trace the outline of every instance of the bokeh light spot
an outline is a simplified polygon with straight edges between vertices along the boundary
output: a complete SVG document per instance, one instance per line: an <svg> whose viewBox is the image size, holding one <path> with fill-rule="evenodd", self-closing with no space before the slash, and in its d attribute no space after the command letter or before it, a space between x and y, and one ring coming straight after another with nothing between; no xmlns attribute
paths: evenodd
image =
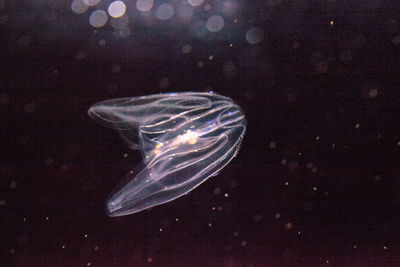
<svg viewBox="0 0 400 267"><path fill-rule="evenodd" d="M93 6L97 5L100 1L101 0L83 0L83 3L87 6Z"/></svg>
<svg viewBox="0 0 400 267"><path fill-rule="evenodd" d="M104 26L107 22L108 21L108 17L107 13L103 10L96 10L90 15L89 20L89 21L92 26L97 28L100 27Z"/></svg>
<svg viewBox="0 0 400 267"><path fill-rule="evenodd" d="M215 16L211 16L207 21L206 25L207 29L211 32L217 32L221 30L224 26L224 22L223 18L219 15L213 15Z"/></svg>
<svg viewBox="0 0 400 267"><path fill-rule="evenodd" d="M203 0L188 0L188 2L191 6L195 7L200 6L203 2Z"/></svg>
<svg viewBox="0 0 400 267"><path fill-rule="evenodd" d="M136 8L140 11L143 12L147 12L151 10L153 6L154 2L153 0L137 0L136 4Z"/></svg>
<svg viewBox="0 0 400 267"><path fill-rule="evenodd" d="M108 8L108 12L111 17L116 18L122 17L125 14L126 10L126 5L121 1L115 1L111 3Z"/></svg>
<svg viewBox="0 0 400 267"><path fill-rule="evenodd" d="M82 14L86 12L88 8L88 6L83 3L83 0L74 0L71 4L71 9L74 13L78 14Z"/></svg>
<svg viewBox="0 0 400 267"><path fill-rule="evenodd" d="M182 53L187 54L191 52L192 50L192 46L190 45L186 45L182 47Z"/></svg>
<svg viewBox="0 0 400 267"><path fill-rule="evenodd" d="M157 18L161 20L167 20L171 18L174 14L174 9L172 5L167 3L165 3L161 5L157 8Z"/></svg>
<svg viewBox="0 0 400 267"><path fill-rule="evenodd" d="M208 32L206 27L206 23L205 22L200 20L196 22L190 26L190 32L192 36L196 38L200 38L204 37L207 33Z"/></svg>
<svg viewBox="0 0 400 267"><path fill-rule="evenodd" d="M264 37L264 33L262 29L258 27L252 27L247 31L245 36L248 43L249 43L253 45L260 43L263 39Z"/></svg>

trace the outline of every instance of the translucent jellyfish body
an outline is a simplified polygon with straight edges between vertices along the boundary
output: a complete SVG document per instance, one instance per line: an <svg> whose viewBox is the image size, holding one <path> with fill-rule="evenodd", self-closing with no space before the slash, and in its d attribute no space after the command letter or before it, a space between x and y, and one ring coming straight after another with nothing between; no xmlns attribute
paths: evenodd
<svg viewBox="0 0 400 267"><path fill-rule="evenodd" d="M127 98L112 99L94 104L88 111L89 116L102 125L118 130L121 136L131 149L140 149L143 157L143 169L135 176L130 172L124 182L114 192L107 201L107 208L109 216L119 216L131 214L171 201L191 191L210 177L215 175L225 166L229 163L236 154L246 129L246 121L242 110L229 98L213 93L203 93L186 92L182 93L173 93Z"/></svg>

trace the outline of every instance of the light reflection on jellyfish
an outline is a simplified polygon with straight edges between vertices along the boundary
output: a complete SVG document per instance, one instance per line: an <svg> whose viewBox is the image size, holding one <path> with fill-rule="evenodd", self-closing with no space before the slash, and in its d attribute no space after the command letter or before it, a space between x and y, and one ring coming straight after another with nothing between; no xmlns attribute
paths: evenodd
<svg viewBox="0 0 400 267"><path fill-rule="evenodd" d="M132 214L171 201L191 191L210 177L216 175L237 153L246 128L245 116L239 106L233 103L231 99L211 92L203 93L185 92L153 95L139 97L112 99L94 104L88 111L89 116L102 125L112 128L117 129L122 137L132 149L141 149L144 167L135 177L132 172L128 173L126 181L120 186L115 191L107 201L107 209L109 216L119 216Z"/></svg>

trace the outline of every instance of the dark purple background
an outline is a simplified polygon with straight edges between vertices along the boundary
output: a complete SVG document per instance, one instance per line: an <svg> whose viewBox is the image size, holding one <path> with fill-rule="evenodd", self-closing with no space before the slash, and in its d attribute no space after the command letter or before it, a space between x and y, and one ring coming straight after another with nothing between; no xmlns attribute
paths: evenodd
<svg viewBox="0 0 400 267"><path fill-rule="evenodd" d="M229 17L222 32L199 39L192 38L185 26L177 26L172 22L147 25L131 22L132 34L126 38L116 38L109 24L94 33L88 21L89 12L80 16L70 11L70 1L5 1L0 13L0 114L1 118L0 139L0 266L265 266L271 264L318 265L357 265L369 263L393 265L400 262L400 107L400 52L399 5L394 1L373 0L365 1L241 1L236 25ZM119 97L147 95L161 92L206 91L211 90L234 99L244 110L248 121L248 128L238 156L217 176L210 179L188 195L148 211L120 218L107 218L103 202L115 184L142 160L140 153L126 148L115 131L97 125L86 114L88 107L97 101ZM260 26L266 34L260 45L249 45L244 34L252 26ZM229 60L235 65L234 71L227 73L223 66ZM194 48L190 54L182 54L181 48L189 43ZM103 47L98 44L101 38L107 42ZM203 69L196 66L200 60L204 62Z"/></svg>

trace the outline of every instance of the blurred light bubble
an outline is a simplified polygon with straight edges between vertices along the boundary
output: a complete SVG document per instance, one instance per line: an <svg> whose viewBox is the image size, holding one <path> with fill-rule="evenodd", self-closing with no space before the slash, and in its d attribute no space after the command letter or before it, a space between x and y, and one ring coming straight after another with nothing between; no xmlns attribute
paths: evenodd
<svg viewBox="0 0 400 267"><path fill-rule="evenodd" d="M136 5L137 9L142 12L146 12L151 10L153 6L154 2L153 0L137 0Z"/></svg>
<svg viewBox="0 0 400 267"><path fill-rule="evenodd" d="M273 141L269 143L269 148L272 149L276 148L276 144L277 145L275 141Z"/></svg>
<svg viewBox="0 0 400 267"><path fill-rule="evenodd" d="M392 41L394 45L396 45L400 44L400 36L398 35L399 36L395 36Z"/></svg>
<svg viewBox="0 0 400 267"><path fill-rule="evenodd" d="M96 27L96 28L104 26L107 22L108 21L108 17L107 13L103 10L96 10L91 14L89 18L89 23L90 21L91 26Z"/></svg>
<svg viewBox="0 0 400 267"><path fill-rule="evenodd" d="M205 12L206 11L209 11L211 9L211 5L210 4L206 4L204 7Z"/></svg>
<svg viewBox="0 0 400 267"><path fill-rule="evenodd" d="M193 37L197 38L201 38L205 36L206 35L208 31L205 22L200 20L194 23L190 26L190 32Z"/></svg>
<svg viewBox="0 0 400 267"><path fill-rule="evenodd" d="M252 27L247 31L245 36L248 43L249 43L253 45L260 43L263 39L264 37L264 33L262 29L258 27Z"/></svg>
<svg viewBox="0 0 400 267"><path fill-rule="evenodd" d="M82 14L86 12L88 10L88 6L83 3L83 0L74 0L71 4L71 9L74 13L78 14Z"/></svg>
<svg viewBox="0 0 400 267"><path fill-rule="evenodd" d="M192 50L192 46L190 45L186 45L182 47L182 53L187 54L191 52Z"/></svg>
<svg viewBox="0 0 400 267"><path fill-rule="evenodd" d="M86 53L82 51L78 52L76 56L77 60L82 60L86 57Z"/></svg>
<svg viewBox="0 0 400 267"><path fill-rule="evenodd" d="M17 185L16 181L11 181L9 185L11 189L15 189L17 186Z"/></svg>
<svg viewBox="0 0 400 267"><path fill-rule="evenodd" d="M211 16L207 21L206 25L207 29L211 32L217 32L221 30L224 26L224 22L223 18L219 15L213 15L215 16Z"/></svg>
<svg viewBox="0 0 400 267"><path fill-rule="evenodd" d="M26 106L25 104L24 111L27 113L31 114L35 112L36 110L36 104L32 102L30 104L29 102Z"/></svg>
<svg viewBox="0 0 400 267"><path fill-rule="evenodd" d="M161 5L157 8L157 17L161 20L167 20L171 18L174 14L174 9L172 5L167 3L165 3Z"/></svg>
<svg viewBox="0 0 400 267"><path fill-rule="evenodd" d="M5 199L1 199L0 202L0 206L4 206L7 202Z"/></svg>
<svg viewBox="0 0 400 267"><path fill-rule="evenodd" d="M288 231L292 229L293 228L293 224L289 222L285 225L285 230Z"/></svg>
<svg viewBox="0 0 400 267"><path fill-rule="evenodd" d="M204 62L203 61L199 61L198 64L197 64L199 68L202 68L204 66Z"/></svg>
<svg viewBox="0 0 400 267"><path fill-rule="evenodd" d="M370 98L374 98L377 97L378 93L378 89L376 88L371 89L368 93L368 95Z"/></svg>
<svg viewBox="0 0 400 267"><path fill-rule="evenodd" d="M116 18L122 17L125 14L126 10L126 5L121 1L113 1L108 7L108 12L111 17Z"/></svg>
<svg viewBox="0 0 400 267"><path fill-rule="evenodd" d="M100 1L101 0L82 0L85 5L88 6L93 6L97 5Z"/></svg>
<svg viewBox="0 0 400 267"><path fill-rule="evenodd" d="M188 2L191 6L195 7L200 6L203 2L203 0L188 0Z"/></svg>
<svg viewBox="0 0 400 267"><path fill-rule="evenodd" d="M230 0L227 0L223 2L223 9L222 9L224 14L227 15L234 15L232 14L236 11L237 7L237 3Z"/></svg>
<svg viewBox="0 0 400 267"><path fill-rule="evenodd" d="M193 8L189 5L187 3L183 2L178 8L177 11L177 13L182 19L186 20L190 20L192 18L193 14Z"/></svg>
<svg viewBox="0 0 400 267"><path fill-rule="evenodd" d="M104 46L106 43L107 42L103 39L102 39L100 40L99 41L99 45Z"/></svg>

